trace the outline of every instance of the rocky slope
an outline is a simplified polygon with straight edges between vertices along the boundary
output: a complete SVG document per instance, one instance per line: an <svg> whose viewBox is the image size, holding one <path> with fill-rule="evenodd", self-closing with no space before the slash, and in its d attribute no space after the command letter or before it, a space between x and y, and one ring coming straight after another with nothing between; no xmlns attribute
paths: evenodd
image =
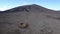
<svg viewBox="0 0 60 34"><path fill-rule="evenodd" d="M9 10L8 10L1 12L0 10L0 34L60 34L60 15L59 17L60 13L60 12L59 12L45 8L41 6L34 4L32 5L27 5L14 8L13 8Z"/></svg>

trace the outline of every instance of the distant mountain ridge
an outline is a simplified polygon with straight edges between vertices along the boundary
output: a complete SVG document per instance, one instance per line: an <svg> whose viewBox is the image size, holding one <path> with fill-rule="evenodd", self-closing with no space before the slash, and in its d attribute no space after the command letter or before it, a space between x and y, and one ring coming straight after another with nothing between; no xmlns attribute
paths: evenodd
<svg viewBox="0 0 60 34"><path fill-rule="evenodd" d="M45 11L49 12L47 11L53 11L55 10L51 10L38 5L34 4L30 5L26 5L17 7L4 11L1 12L0 10L0 13L5 13L16 12L24 11L28 11L32 9L33 10L34 9L42 11L46 12Z"/></svg>

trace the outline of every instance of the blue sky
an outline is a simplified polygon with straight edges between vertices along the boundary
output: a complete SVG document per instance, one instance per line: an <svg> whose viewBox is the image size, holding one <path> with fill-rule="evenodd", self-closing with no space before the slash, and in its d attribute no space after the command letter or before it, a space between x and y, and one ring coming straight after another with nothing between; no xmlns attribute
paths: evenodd
<svg viewBox="0 0 60 34"><path fill-rule="evenodd" d="M9 9L20 6L25 5L33 4L37 4L41 6L45 7L49 9L56 10L60 10L60 0L0 0L0 11L8 10Z"/></svg>

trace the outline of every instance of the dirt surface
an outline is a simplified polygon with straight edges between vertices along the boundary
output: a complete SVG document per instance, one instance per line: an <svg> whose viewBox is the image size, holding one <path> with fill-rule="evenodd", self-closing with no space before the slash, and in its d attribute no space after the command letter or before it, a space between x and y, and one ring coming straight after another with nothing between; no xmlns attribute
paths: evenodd
<svg viewBox="0 0 60 34"><path fill-rule="evenodd" d="M59 17L60 13L60 12L55 11L47 9L43 7L33 4L34 5L29 5L18 7L8 10L1 12L0 13L0 34L60 34L60 15Z"/></svg>

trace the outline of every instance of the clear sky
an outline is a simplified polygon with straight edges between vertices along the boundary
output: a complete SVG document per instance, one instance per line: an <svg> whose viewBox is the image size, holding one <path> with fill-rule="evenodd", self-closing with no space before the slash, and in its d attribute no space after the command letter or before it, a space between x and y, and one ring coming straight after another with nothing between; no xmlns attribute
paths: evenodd
<svg viewBox="0 0 60 34"><path fill-rule="evenodd" d="M35 4L37 4L50 9L56 10L60 10L60 0L0 0L0 11L2 11L16 7L24 5Z"/></svg>

